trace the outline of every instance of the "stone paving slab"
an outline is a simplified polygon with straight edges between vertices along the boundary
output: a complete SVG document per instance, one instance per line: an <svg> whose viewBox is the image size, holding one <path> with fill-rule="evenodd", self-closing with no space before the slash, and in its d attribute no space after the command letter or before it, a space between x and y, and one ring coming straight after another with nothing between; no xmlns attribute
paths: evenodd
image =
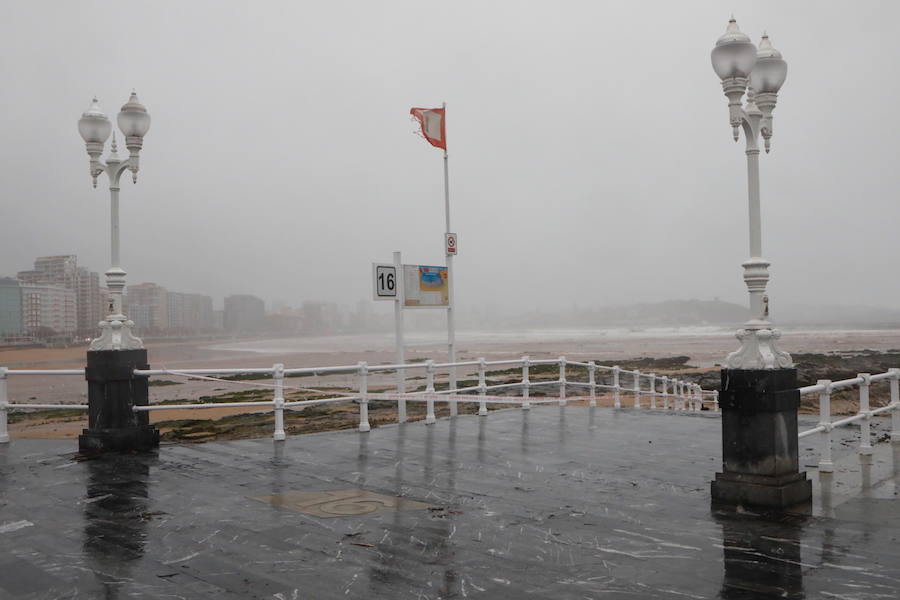
<svg viewBox="0 0 900 600"><path fill-rule="evenodd" d="M808 468L817 496L812 515L768 516L710 510L709 481L721 466L720 420L712 414L683 414L570 406L497 411L487 417L465 416L426 427L422 422L376 428L366 435L348 431L299 436L277 444L268 439L160 447L158 454L78 457L71 442L20 440L0 447L0 598L261 598L292 599L367 598L414 599L461 598L897 598L900 594L900 444L876 443L874 456L861 462L855 453L855 428L836 429L836 473L822 476ZM302 499L305 511L259 500L271 496ZM801 440L801 464L812 465L817 440ZM334 506L348 499L359 498L363 504Z"/></svg>

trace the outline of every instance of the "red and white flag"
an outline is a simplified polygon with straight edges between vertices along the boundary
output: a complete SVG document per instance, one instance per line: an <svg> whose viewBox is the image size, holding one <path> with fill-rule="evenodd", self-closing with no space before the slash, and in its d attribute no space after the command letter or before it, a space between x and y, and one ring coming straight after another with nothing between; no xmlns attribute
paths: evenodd
<svg viewBox="0 0 900 600"><path fill-rule="evenodd" d="M445 113L445 108L414 108L410 109L410 114L420 123L422 134L431 145L446 150Z"/></svg>

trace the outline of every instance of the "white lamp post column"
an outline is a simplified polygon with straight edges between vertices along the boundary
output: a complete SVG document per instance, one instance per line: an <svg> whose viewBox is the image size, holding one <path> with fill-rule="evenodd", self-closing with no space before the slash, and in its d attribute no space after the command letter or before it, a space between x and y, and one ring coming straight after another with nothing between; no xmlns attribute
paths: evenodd
<svg viewBox="0 0 900 600"><path fill-rule="evenodd" d="M125 170L131 170L133 180L136 184L142 139L150 127L150 116L133 91L128 101L122 108L117 118L118 125L124 135L129 157L123 161L118 155L116 140L114 135L110 153L105 163L99 160L112 129L110 121L100 108L96 97L79 121L79 131L85 142L90 159L90 173L95 188L99 174L106 173L109 180L111 204L111 264L106 273L109 296L106 319L99 324L102 334L91 342L90 350L122 350L143 349L142 341L133 335L131 328L135 324L124 315L123 300L126 273L120 266L119 203L120 179Z"/></svg>
<svg viewBox="0 0 900 600"><path fill-rule="evenodd" d="M744 277L750 296L750 318L735 335L741 344L740 349L728 355L725 367L732 369L768 369L791 368L792 358L775 345L781 333L772 327L769 315L769 302L766 293L769 262L762 257L759 173L759 136L763 138L766 152L769 152L772 133L772 112L777 102L777 94L786 77L787 66L780 53L772 47L767 34L762 37L758 50L746 35L741 32L733 17L729 22L726 33L719 38L711 56L714 70L721 79L724 93L728 99L730 119L735 141L739 139L739 131L743 128L746 145L748 180L750 258L743 263ZM745 90L747 94L747 105L741 106Z"/></svg>
<svg viewBox="0 0 900 600"><path fill-rule="evenodd" d="M735 506L762 506L772 510L807 504L812 496L811 482L800 469L797 424L800 394L797 384L797 373L788 354L777 349L778 331L772 328L766 293L769 262L762 257L759 172L759 139L761 135L768 152L772 133L772 115L778 92L786 77L786 63L764 35L758 50L740 30L732 17L724 35L719 38L712 52L712 66L721 80L727 100L735 142L743 128L746 144L748 179L750 258L743 263L744 277L750 296L750 320L736 333L742 347L729 355L721 372L722 446L722 469L711 483L711 503ZM746 106L741 104L746 90Z"/></svg>

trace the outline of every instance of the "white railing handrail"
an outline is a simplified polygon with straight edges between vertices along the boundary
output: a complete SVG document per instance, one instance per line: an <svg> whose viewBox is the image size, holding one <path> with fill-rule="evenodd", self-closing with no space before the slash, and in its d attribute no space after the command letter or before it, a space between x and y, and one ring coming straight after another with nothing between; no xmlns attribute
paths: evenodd
<svg viewBox="0 0 900 600"><path fill-rule="evenodd" d="M476 402L480 404L478 415L488 415L487 404L519 405L526 411L531 405L557 402L565 407L567 386L588 388L588 395L568 398L574 400L589 400L589 406L596 406L597 391L613 391L615 408L621 408L620 394L633 395L635 408L642 408L642 398L650 398L649 408L657 409L657 399L662 399L664 409L700 411L705 403L718 410L718 392L677 378L598 364L594 362L571 361L562 356L555 359L535 359L524 356L515 359L495 360L480 359L440 363L429 360L396 364L370 365L366 364L289 368L279 363L269 367L247 367L134 369L134 375L141 377L168 375L239 385L248 385L274 389L271 401L207 402L134 406L134 412L169 410L221 408L254 408L275 413L275 440L284 439L283 411L313 405L353 401L360 404L360 431L368 431L368 400L381 398L397 401L399 421L404 422L406 400L427 403L426 425L434 422L434 400L443 397L453 409L457 402ZM33 370L0 368L0 442L8 441L7 411L19 409L88 409L87 405L65 404L9 403L6 383L9 376L30 375L85 375L85 369ZM375 373L406 371L416 369L425 370L426 388L413 393L398 389L398 394L368 393L368 376ZM343 374L355 374L358 384L358 394L285 385L286 376ZM435 371L459 368L477 368L479 385L435 390ZM485 373L498 367L520 367L522 380L489 384ZM552 379L533 379L532 366L559 365L559 377ZM282 396L285 389L318 393L327 397L288 401ZM530 398L530 389L559 385L559 397ZM272 383L212 377L222 377L242 375L272 376ZM487 391L521 389L521 396L487 397ZM587 369L588 381L570 380L570 369ZM610 384L596 379L597 371L610 374Z"/></svg>
<svg viewBox="0 0 900 600"><path fill-rule="evenodd" d="M589 406L596 406L597 392L612 392L615 409L621 408L621 394L632 395L634 408L642 408L642 398L649 398L649 408L656 409L660 400L664 410L702 410L704 404L710 404L718 412L718 390L704 390L698 385L679 378L587 362L569 360L562 356L556 359L533 359L523 356L515 359L489 361L483 358L456 362L438 363L430 360L400 364L369 365L365 364L293 368L278 364L268 367L177 369L135 369L134 375L146 377L165 375L192 377L204 380L274 389L274 399L265 401L162 404L133 407L136 412L165 410L220 408L255 408L276 413L276 440L284 439L283 411L313 405L352 401L360 403L360 431L368 431L368 402L370 398L395 400L404 410L397 412L401 422L405 420L405 401L425 402L427 406L426 425L435 422L434 403L436 398L445 398L452 408L456 402L479 402L479 416L488 414L487 403L517 404L527 411L532 404L557 402L564 407L568 400L589 399ZM819 394L820 419L817 426L799 433L801 439L817 434L822 434L819 468L823 473L832 470L831 450L833 429L858 423L861 430L860 454L872 452L870 425L872 417L886 413L892 414L891 440L900 442L900 369L891 369L886 372L873 375L862 373L853 378L837 381L824 380L798 389L800 395ZM6 384L10 376L83 376L86 369L11 369L0 366L0 443L8 441L7 414L9 410L28 409L89 409L83 404L10 403ZM398 394L368 393L369 374L422 368L426 374L425 390L413 392L398 389ZM355 374L358 381L358 394L283 385L285 377L293 375L324 375L341 373ZM478 385L435 390L435 372L459 367L478 368ZM834 392L859 386L859 409L856 414L832 421L831 396ZM520 367L522 375L521 380L490 384L486 377L487 368ZM890 383L890 403L873 409L869 401L869 387L884 380ZM558 377L553 379L533 379L532 366L559 365ZM211 375L270 375L274 383L267 383L215 378ZM282 394L285 389L319 393L327 397L286 401ZM559 385L559 397L530 398L530 389ZM488 398L487 391L521 389L521 396L497 397ZM570 380L571 369L587 369L587 381ZM566 398L569 386L588 390L588 395ZM596 375L598 371L609 375L610 379L598 382Z"/></svg>
<svg viewBox="0 0 900 600"><path fill-rule="evenodd" d="M886 372L874 375L862 373L853 378L838 381L820 380L814 385L799 388L800 395L819 394L819 422L817 426L799 433L798 437L802 439L817 434L822 434L818 467L820 472L832 472L834 468L832 457L832 432L835 428L858 423L860 428L860 444L858 452L863 455L872 454L870 422L872 417L885 413L891 412L891 441L900 441L900 369L890 369ZM836 420L832 420L831 407L831 396L834 391L859 386L859 408L856 414ZM869 390L872 384L884 381L890 382L890 400L887 405L873 409L870 405Z"/></svg>
<svg viewBox="0 0 900 600"><path fill-rule="evenodd" d="M11 376L13 375L17 376L22 375L47 375L51 376L60 375L85 375L85 369L60 369L56 370L38 369L7 369L6 374Z"/></svg>

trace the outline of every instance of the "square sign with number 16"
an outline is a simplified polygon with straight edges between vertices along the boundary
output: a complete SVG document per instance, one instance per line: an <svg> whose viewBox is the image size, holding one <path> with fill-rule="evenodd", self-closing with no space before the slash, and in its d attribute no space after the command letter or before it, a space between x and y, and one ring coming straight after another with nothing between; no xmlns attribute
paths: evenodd
<svg viewBox="0 0 900 600"><path fill-rule="evenodd" d="M396 268L393 264L385 264L373 263L374 291L374 300L395 300L397 297L397 292L398 286Z"/></svg>

